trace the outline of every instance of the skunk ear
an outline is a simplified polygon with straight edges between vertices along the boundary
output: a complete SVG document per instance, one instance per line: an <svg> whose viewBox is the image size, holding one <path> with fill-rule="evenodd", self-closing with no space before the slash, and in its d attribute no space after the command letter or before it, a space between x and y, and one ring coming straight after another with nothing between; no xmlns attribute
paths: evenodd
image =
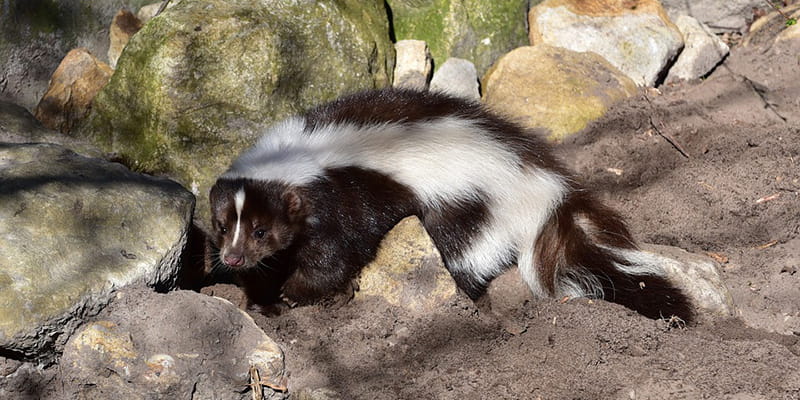
<svg viewBox="0 0 800 400"><path fill-rule="evenodd" d="M304 193L300 190L296 188L288 188L283 194L283 200L288 217L293 222L299 222L305 219L308 215L310 211L310 205L308 201L304 196Z"/></svg>

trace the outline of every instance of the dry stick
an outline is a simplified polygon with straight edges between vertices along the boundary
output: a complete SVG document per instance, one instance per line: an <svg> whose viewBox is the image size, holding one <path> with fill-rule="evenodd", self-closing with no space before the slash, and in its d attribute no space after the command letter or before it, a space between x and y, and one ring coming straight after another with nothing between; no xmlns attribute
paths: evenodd
<svg viewBox="0 0 800 400"><path fill-rule="evenodd" d="M691 157L688 154L676 140L667 134L663 133L656 125L653 120L653 116L649 116L650 123L654 130L663 138L669 143L683 156L688 159ZM661 123L662 127L665 124Z"/></svg>
<svg viewBox="0 0 800 400"><path fill-rule="evenodd" d="M653 118L654 111L654 107L648 96L644 95L645 100L646 100L650 107L651 114L649 117L649 121L651 126L656 133L663 138L670 144L683 156L688 159L690 159L689 155L677 141L669 135L665 133L660 129L659 129L658 125L665 126L660 120L657 125Z"/></svg>
<svg viewBox="0 0 800 400"><path fill-rule="evenodd" d="M760 89L755 83L745 76L739 75L747 85L761 100L765 108L769 110L773 113L785 123L787 122L787 119L779 113L771 103L765 98L764 93L765 89Z"/></svg>
<svg viewBox="0 0 800 400"><path fill-rule="evenodd" d="M263 387L261 384L261 378L258 369L254 366L251 365L249 371L250 377L250 381L249 385L247 385L251 387L252 400L263 400L264 396Z"/></svg>
<svg viewBox="0 0 800 400"><path fill-rule="evenodd" d="M787 25L791 25L788 22L789 21L793 20L794 19L784 13L779 7L774 4L769 0L764 0L773 8L782 16L783 16L787 23Z"/></svg>
<svg viewBox="0 0 800 400"><path fill-rule="evenodd" d="M779 113L775 107L767 100L764 94L768 89L762 86L757 84L745 76L737 73L732 70L726 65L722 63L721 67L725 69L729 73L733 76L742 79L742 80L752 92L756 94L761 101L764 108L770 111L781 120L785 123L787 122L787 119Z"/></svg>
<svg viewBox="0 0 800 400"><path fill-rule="evenodd" d="M170 1L171 0L164 0L162 3L154 16L154 17L159 15L166 8Z"/></svg>

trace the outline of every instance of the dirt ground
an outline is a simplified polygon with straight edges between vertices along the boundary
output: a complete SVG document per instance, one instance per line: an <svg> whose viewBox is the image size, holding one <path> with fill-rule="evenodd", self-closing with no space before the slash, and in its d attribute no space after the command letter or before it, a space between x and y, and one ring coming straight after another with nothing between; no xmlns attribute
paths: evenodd
<svg viewBox="0 0 800 400"><path fill-rule="evenodd" d="M381 302L353 302L337 308L299 307L272 318L254 314L255 321L284 348L293 399L315 389L334 398L361 399L800 399L800 133L800 39L775 45L767 40L745 47L735 47L725 62L703 81L664 86L620 104L581 134L558 146L558 154L610 204L629 218L631 228L641 242L677 246L696 253L708 254L721 262L721 272L737 307L735 319L706 319L686 328L670 327L666 322L646 319L616 304L582 299L568 301L520 299L513 271L492 289L488 298L476 306L465 297L425 315L415 315ZM237 301L239 293L231 286L216 286L203 290Z"/></svg>

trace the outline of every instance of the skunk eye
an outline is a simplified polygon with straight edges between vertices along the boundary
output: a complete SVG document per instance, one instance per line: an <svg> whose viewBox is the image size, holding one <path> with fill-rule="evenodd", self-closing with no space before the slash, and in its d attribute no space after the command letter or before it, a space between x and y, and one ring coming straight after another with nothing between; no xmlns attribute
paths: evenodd
<svg viewBox="0 0 800 400"><path fill-rule="evenodd" d="M228 231L228 229L226 227L222 226L220 226L219 230L221 234L225 235Z"/></svg>
<svg viewBox="0 0 800 400"><path fill-rule="evenodd" d="M258 239L261 239L265 237L266 231L262 229L259 229L253 232L253 236Z"/></svg>

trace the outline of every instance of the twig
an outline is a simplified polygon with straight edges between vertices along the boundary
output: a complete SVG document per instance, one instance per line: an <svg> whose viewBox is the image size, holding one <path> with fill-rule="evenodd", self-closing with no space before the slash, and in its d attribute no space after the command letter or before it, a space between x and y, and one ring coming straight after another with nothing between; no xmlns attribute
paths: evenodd
<svg viewBox="0 0 800 400"><path fill-rule="evenodd" d="M654 111L654 107L651 101L647 95L644 95L645 100L646 100L650 107L651 114L649 117L649 121L651 126L656 133L663 138L670 144L683 156L688 159L690 159L689 155L677 141L669 135L664 133L661 129L659 129L658 125L664 126L663 122L659 121L657 125L653 118Z"/></svg>
<svg viewBox="0 0 800 400"><path fill-rule="evenodd" d="M755 203L758 204L765 202L774 200L780 197L780 193L776 193L771 195L762 197L756 200Z"/></svg>
<svg viewBox="0 0 800 400"><path fill-rule="evenodd" d="M739 75L748 86L761 100L765 108L771 111L786 124L787 119L778 112L772 104L768 101L764 95L768 89L761 85L758 85L747 77L742 75Z"/></svg>
<svg viewBox="0 0 800 400"><path fill-rule="evenodd" d="M250 382L248 386L251 386L252 400L263 400L264 396L263 390L263 386L260 384L261 380L260 375L258 370L255 366L251 365L250 368Z"/></svg>
<svg viewBox="0 0 800 400"><path fill-rule="evenodd" d="M789 26L796 24L797 22L796 18L793 18L785 14L779 7L774 4L769 0L765 0L768 4L778 12L786 21L786 25Z"/></svg>
<svg viewBox="0 0 800 400"><path fill-rule="evenodd" d="M691 157L688 154L676 140L670 136L664 133L658 128L653 120L652 115L649 118L651 125L655 131L657 133L669 143L683 156L688 159ZM663 127L663 122L662 125Z"/></svg>
<svg viewBox="0 0 800 400"><path fill-rule="evenodd" d="M155 14L154 17L159 15L160 14L165 10L167 6L170 2L170 0L163 0L159 8Z"/></svg>
<svg viewBox="0 0 800 400"><path fill-rule="evenodd" d="M769 242L755 247L755 248L759 250L763 250L773 246L777 244L780 241L776 240L774 240Z"/></svg>
<svg viewBox="0 0 800 400"><path fill-rule="evenodd" d="M271 390L284 393L288 391L285 378L284 376L279 384L272 383L266 378L261 377L258 368L252 364L249 371L250 381L248 385L251 388L253 400L261 400L265 399L264 394L264 387L271 389Z"/></svg>

